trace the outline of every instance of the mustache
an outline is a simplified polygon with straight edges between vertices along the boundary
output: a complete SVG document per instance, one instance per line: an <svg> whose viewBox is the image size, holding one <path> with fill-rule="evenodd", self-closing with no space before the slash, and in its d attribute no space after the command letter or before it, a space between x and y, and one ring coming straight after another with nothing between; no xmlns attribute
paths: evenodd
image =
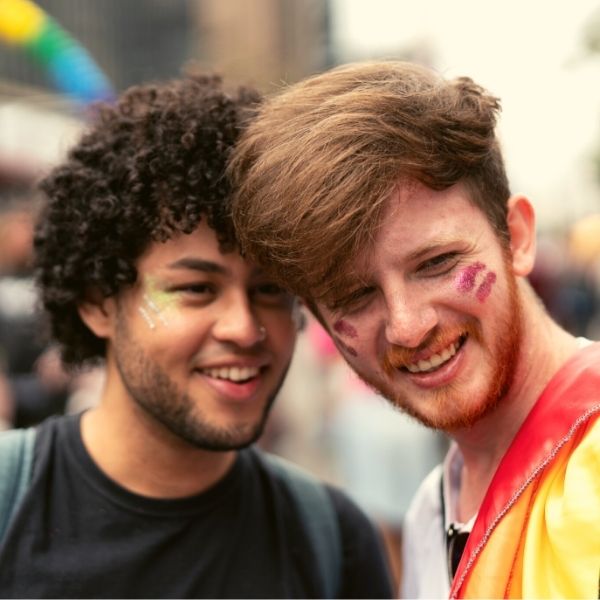
<svg viewBox="0 0 600 600"><path fill-rule="evenodd" d="M390 345L386 350L381 360L382 369L389 378L399 369L415 362L415 357L422 353L428 349L435 349L437 350L445 348L458 339L469 336L481 342L481 331L474 321L469 321L460 327L449 330L444 330L437 327L417 348L409 348L397 345Z"/></svg>

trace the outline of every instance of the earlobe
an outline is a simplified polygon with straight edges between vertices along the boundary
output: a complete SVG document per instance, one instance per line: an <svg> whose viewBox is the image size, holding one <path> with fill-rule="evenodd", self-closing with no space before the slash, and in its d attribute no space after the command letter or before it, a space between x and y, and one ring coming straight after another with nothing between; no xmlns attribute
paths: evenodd
<svg viewBox="0 0 600 600"><path fill-rule="evenodd" d="M535 230L535 216L533 208L528 199L522 195L515 195L510 198L508 202L508 208L507 221L510 238L511 260L514 274L518 276L527 276L533 268L535 260L536 241Z"/></svg>
<svg viewBox="0 0 600 600"><path fill-rule="evenodd" d="M78 307L78 311L81 318L85 324L98 338L107 339L112 336L115 310L115 303L113 298L103 298L101 299L95 298L82 302Z"/></svg>

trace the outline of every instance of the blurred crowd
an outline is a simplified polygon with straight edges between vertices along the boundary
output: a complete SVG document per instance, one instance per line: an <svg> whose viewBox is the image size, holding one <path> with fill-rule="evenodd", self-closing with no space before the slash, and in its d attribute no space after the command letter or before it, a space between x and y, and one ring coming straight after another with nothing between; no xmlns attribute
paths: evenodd
<svg viewBox="0 0 600 600"><path fill-rule="evenodd" d="M34 225L39 203L37 195L28 184L11 184L0 189L0 429L33 426L49 416L75 410L93 401L100 384L101 372L97 371L76 374L68 373L63 369L57 349L48 344L43 317L39 309L32 271Z"/></svg>
<svg viewBox="0 0 600 600"><path fill-rule="evenodd" d="M574 334L596 340L600 338L600 214L592 214L577 221L565 231L552 234L539 235L536 264L530 278L531 283L552 316L566 329Z"/></svg>

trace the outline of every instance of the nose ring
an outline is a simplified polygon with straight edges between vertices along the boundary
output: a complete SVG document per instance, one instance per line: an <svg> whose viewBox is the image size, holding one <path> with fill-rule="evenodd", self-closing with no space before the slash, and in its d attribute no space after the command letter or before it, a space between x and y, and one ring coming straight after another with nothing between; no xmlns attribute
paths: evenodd
<svg viewBox="0 0 600 600"><path fill-rule="evenodd" d="M261 342L265 340L267 336L266 328L264 326L260 326L259 329L259 341L261 341Z"/></svg>

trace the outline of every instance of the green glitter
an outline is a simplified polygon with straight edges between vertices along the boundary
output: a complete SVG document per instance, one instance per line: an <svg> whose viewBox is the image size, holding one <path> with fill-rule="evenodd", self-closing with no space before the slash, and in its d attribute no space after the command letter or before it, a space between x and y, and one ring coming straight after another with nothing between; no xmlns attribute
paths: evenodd
<svg viewBox="0 0 600 600"><path fill-rule="evenodd" d="M163 290L158 280L150 277L146 277L144 286L147 294L147 301L152 309L157 312L157 309L161 311L170 309L171 308L177 308L179 303L178 294Z"/></svg>

